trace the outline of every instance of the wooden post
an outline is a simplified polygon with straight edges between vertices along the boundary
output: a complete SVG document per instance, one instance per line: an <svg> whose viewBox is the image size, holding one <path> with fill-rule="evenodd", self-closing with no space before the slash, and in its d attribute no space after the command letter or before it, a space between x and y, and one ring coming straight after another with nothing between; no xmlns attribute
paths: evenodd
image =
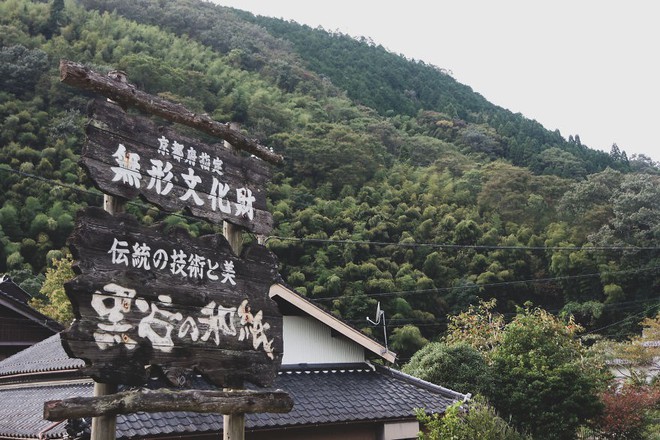
<svg viewBox="0 0 660 440"><path fill-rule="evenodd" d="M92 418L90 440L116 440L116 415L111 414ZM103 209L112 215L123 213L125 208L125 203L121 200L104 193ZM117 386L113 384L94 382L94 397L104 396L117 393ZM123 72L113 71L107 75L112 79L121 83L125 84L127 80L126 76Z"/></svg>
<svg viewBox="0 0 660 440"><path fill-rule="evenodd" d="M223 234L228 241L231 246L233 251L238 255L240 255L243 245L243 241L242 228L226 221L223 221ZM227 141L224 142L225 147L231 151L235 154L239 151ZM230 128L238 133L240 127L238 123L232 122L230 124Z"/></svg>
<svg viewBox="0 0 660 440"><path fill-rule="evenodd" d="M116 436L116 415L105 415L92 418L91 435L91 440L115 440ZM108 195L104 195L104 200L103 204L104 210L113 215L123 212L124 208L123 202L114 197ZM95 382L94 387L94 397L110 395L117 391L117 386L113 384L108 384Z"/></svg>
<svg viewBox="0 0 660 440"><path fill-rule="evenodd" d="M245 440L245 414L234 414L226 415L223 415L223 440ZM223 234L228 241L233 251L238 255L241 253L243 244L243 237L241 228L226 221L223 221ZM240 127L238 123L233 122L229 124L232 130L239 131ZM225 147L236 153L236 149L227 141L224 142Z"/></svg>
<svg viewBox="0 0 660 440"><path fill-rule="evenodd" d="M95 417L92 418L91 433L91 440L115 440L116 436L116 415L112 414L113 415L107 415ZM95 382L94 387L94 396L96 397L108 395L115 393L117 389L116 385L112 384L107 384Z"/></svg>
<svg viewBox="0 0 660 440"><path fill-rule="evenodd" d="M116 440L116 415L103 415L105 416L93 417L92 420L91 433L90 440ZM105 194L103 204L104 210L113 215L123 213L125 208L124 202L119 199L109 195ZM94 387L94 397L104 396L112 394L117 391L117 385L95 382Z"/></svg>

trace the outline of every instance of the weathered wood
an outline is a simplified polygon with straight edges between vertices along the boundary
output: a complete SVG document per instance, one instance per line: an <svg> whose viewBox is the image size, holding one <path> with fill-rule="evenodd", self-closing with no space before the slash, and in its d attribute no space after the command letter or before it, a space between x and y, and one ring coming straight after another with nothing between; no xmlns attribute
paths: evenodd
<svg viewBox="0 0 660 440"><path fill-rule="evenodd" d="M93 417L91 427L90 440L116 440L116 415L104 415L97 417ZM125 212L125 200L112 196L108 194L104 194L103 209L111 215L118 214ZM94 382L94 396L97 397L109 395L117 392L117 385L97 382ZM117 79L125 82L125 76L119 75Z"/></svg>
<svg viewBox="0 0 660 440"><path fill-rule="evenodd" d="M86 360L85 372L99 382L141 384L146 380L145 365L158 365L164 368L194 368L218 386L240 387L244 379L261 386L271 385L281 362L282 348L282 318L276 303L268 297L269 288L278 277L276 258L264 247L257 244L246 246L240 257L234 254L223 236L219 234L192 239L185 231L174 231L164 236L160 226L146 228L130 215L111 216L98 208L88 208L79 215L69 245L77 262L74 268L80 275L65 285L76 319L70 328L62 333L62 343L68 355Z"/></svg>
<svg viewBox="0 0 660 440"><path fill-rule="evenodd" d="M245 414L223 414L223 440L245 440Z"/></svg>
<svg viewBox="0 0 660 440"><path fill-rule="evenodd" d="M92 421L90 437L91 440L115 440L116 436L116 415L112 414L106 414L93 417ZM103 396L110 396L117 391L117 386L113 384L105 384L96 382L94 385L94 396L97 398ZM47 404L43 406L45 409Z"/></svg>
<svg viewBox="0 0 660 440"><path fill-rule="evenodd" d="M223 413L223 440L245 440L245 414L241 413L235 414ZM243 232L241 228L226 221L223 224L223 234L227 240L232 249L236 253L240 253L243 246ZM232 153L238 152L229 142L225 141L225 148ZM232 122L231 127L237 130L239 129L238 123Z"/></svg>
<svg viewBox="0 0 660 440"><path fill-rule="evenodd" d="M123 83L93 71L80 64L65 60L60 60L60 79L66 84L98 93L122 105L134 107L142 111L162 117L170 121L183 124L228 141L237 148L252 154L270 163L277 164L283 162L283 157L273 152L261 145L255 140L247 137L241 133L231 129L228 125L215 121L205 114L196 114L180 104L174 103L138 90L132 85Z"/></svg>
<svg viewBox="0 0 660 440"><path fill-rule="evenodd" d="M272 214L267 210L266 187L271 177L271 169L263 161L234 154L220 144L212 146L195 139L182 135L168 127L159 127L150 118L127 115L118 105L97 99L89 108L92 119L87 128L87 141L83 149L81 161L91 179L101 191L125 199L132 199L139 196L170 212L186 209L194 216L206 219L216 224L227 221L259 234L268 234L273 228Z"/></svg>
<svg viewBox="0 0 660 440"><path fill-rule="evenodd" d="M187 411L201 413L222 413L226 414L245 413L287 413L293 408L293 401L287 393L281 390L271 391L236 390L230 391L208 390L191 390L175 391L162 389L156 390L126 391L100 397L77 397L61 400L49 401L44 403L44 416L46 420L57 421L66 419L146 412L162 412L167 411L178 412Z"/></svg>

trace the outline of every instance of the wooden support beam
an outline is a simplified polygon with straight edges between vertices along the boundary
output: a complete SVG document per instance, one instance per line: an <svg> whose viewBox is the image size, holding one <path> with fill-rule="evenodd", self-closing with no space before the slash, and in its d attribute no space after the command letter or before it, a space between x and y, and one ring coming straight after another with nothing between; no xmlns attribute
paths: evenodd
<svg viewBox="0 0 660 440"><path fill-rule="evenodd" d="M96 92L121 105L134 107L144 112L156 115L173 122L179 123L199 130L205 133L224 139L235 147L254 155L269 163L278 164L283 162L283 157L271 151L254 140L233 129L228 125L214 120L205 114L197 114L180 104L174 103L139 90L132 85L95 72L83 65L66 60L60 60L60 80L66 84L90 91Z"/></svg>
<svg viewBox="0 0 660 440"><path fill-rule="evenodd" d="M95 417L92 418L91 432L90 437L91 440L116 440L116 414L108 414ZM107 396L112 396L117 390L117 386L113 384L107 384L95 382L94 387L94 397Z"/></svg>
<svg viewBox="0 0 660 440"><path fill-rule="evenodd" d="M264 391L242 390L223 391L215 390L191 390L175 391L163 389L159 390L146 390L128 391L97 397L77 397L61 400L49 401L44 403L44 419L54 421L74 418L93 417L141 412L185 411L203 413L237 414L270 412L271 413L282 413L289 412L293 406L293 402L290 396L284 391Z"/></svg>
<svg viewBox="0 0 660 440"><path fill-rule="evenodd" d="M223 413L223 440L245 440L245 413ZM236 254L240 255L243 245L243 232L241 227L232 224L224 220L223 225L223 234ZM225 147L236 155L237 149L227 140L225 140ZM237 131L239 128L239 124L233 121L229 126ZM227 388L226 391L233 391Z"/></svg>

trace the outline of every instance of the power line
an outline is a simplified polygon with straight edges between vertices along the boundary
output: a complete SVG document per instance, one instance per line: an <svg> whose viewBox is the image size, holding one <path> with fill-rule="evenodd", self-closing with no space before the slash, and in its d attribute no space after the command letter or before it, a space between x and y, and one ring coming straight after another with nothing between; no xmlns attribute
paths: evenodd
<svg viewBox="0 0 660 440"><path fill-rule="evenodd" d="M497 250L546 251L658 251L660 247L654 246L579 246L514 246L492 245L468 245L416 242L392 242L361 240L305 238L301 237L286 237L274 235L267 237L267 241L273 239L284 241L290 241L302 243L339 244L369 245L380 246L392 246L414 248L426 247L439 249ZM103 196L100 192L78 187L11 168L0 167L0 171L7 171L12 173L69 189L81 193L98 197ZM185 219L199 221L196 217L178 213L167 213L173 216ZM143 209L149 208L146 204L128 200L127 204Z"/></svg>
<svg viewBox="0 0 660 440"><path fill-rule="evenodd" d="M378 297L406 295L422 293L436 293L493 287L497 287L533 283L551 283L557 281L561 281L596 277L636 273L660 269L660 266L652 266L652 267L632 269L608 272L601 272L586 274L558 277L540 278L524 280L508 281L496 283L475 284L460 286L401 291L356 294L343 296L334 298L328 298L310 299L314 302L331 301L337 299L366 296L367 297Z"/></svg>
<svg viewBox="0 0 660 440"><path fill-rule="evenodd" d="M83 188L68 184L55 180L17 170L10 168L0 167L0 171L7 171L21 176L38 180L42 182L72 190L82 194L101 198L105 195L101 192L86 188ZM175 212L167 212L167 216L172 216L188 220L201 221L199 218ZM127 200L125 204L142 209L148 209L152 206L139 202L140 201Z"/></svg>
<svg viewBox="0 0 660 440"><path fill-rule="evenodd" d="M619 321L614 322L600 328L589 331L581 335L582 336L600 332L603 330L610 328L617 325L622 324L636 317L640 317L645 314L646 314L646 311L643 311L629 316ZM656 306L660 304L659 302Z"/></svg>
<svg viewBox="0 0 660 440"><path fill-rule="evenodd" d="M501 250L622 250L626 251L649 250L660 250L660 247L614 246L591 246L587 247L567 246L507 246L485 245L460 245L410 242L402 243L360 240L319 239L275 236L269 236L267 240L274 239L285 241L293 241L305 243L329 243L411 247L429 247L449 249L478 249ZM386 292L358 295L350 295L334 298L311 299L315 302L329 301L354 296L381 297L409 294L434 293L481 288L497 287L533 283L548 283L566 280L590 278L605 275L615 275L660 269L660 265L653 267L618 271L603 273L602 272L569 276L543 278L482 284L418 290ZM84 194L99 197L103 195L99 192L67 184L54 180L10 168L0 167L0 169L12 173L69 189ZM168 213L168 215L190 220L199 220L194 217L176 213ZM144 209L149 207L141 203L127 200L127 204Z"/></svg>
<svg viewBox="0 0 660 440"><path fill-rule="evenodd" d="M489 245L464 245L411 242L390 242L359 240L337 239L323 239L275 236L269 236L268 239L277 239L283 241L293 241L302 243L343 244L369 245L386 246L413 247L427 247L445 249L497 250L541 250L545 251L549 250L590 251L601 251L618 250L629 251L652 250L660 250L660 247L619 246L588 246L584 247L574 246L511 246Z"/></svg>

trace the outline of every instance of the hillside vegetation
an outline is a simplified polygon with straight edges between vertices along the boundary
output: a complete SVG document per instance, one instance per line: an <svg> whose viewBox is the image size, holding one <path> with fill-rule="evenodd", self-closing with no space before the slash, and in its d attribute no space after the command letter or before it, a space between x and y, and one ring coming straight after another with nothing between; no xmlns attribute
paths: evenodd
<svg viewBox="0 0 660 440"><path fill-rule="evenodd" d="M59 83L58 64L61 58L83 63L99 71L124 70L137 87L207 113L219 121L238 121L247 134L286 157L285 165L276 168L268 199L277 226L267 244L279 258L282 276L295 290L378 338L382 337L363 318L373 314L378 300L387 313L391 346L406 358L427 339L434 339L445 330L448 314L457 313L481 298L496 298L500 312L508 313L529 300L554 314L569 313L587 329L621 337L635 330L636 323L658 311L660 282L660 178L657 165L644 156L630 158L615 145L609 155L581 144L578 134L566 138L534 121L492 104L440 68L394 54L368 41L190 0L108 0L52 1L2 0L0 10L0 272L8 272L34 295L51 260L62 256L78 208L101 204L101 198L77 163L83 141L88 95ZM183 215L171 215L137 202L128 208L146 224L162 221L198 234L210 232L214 227Z"/></svg>

